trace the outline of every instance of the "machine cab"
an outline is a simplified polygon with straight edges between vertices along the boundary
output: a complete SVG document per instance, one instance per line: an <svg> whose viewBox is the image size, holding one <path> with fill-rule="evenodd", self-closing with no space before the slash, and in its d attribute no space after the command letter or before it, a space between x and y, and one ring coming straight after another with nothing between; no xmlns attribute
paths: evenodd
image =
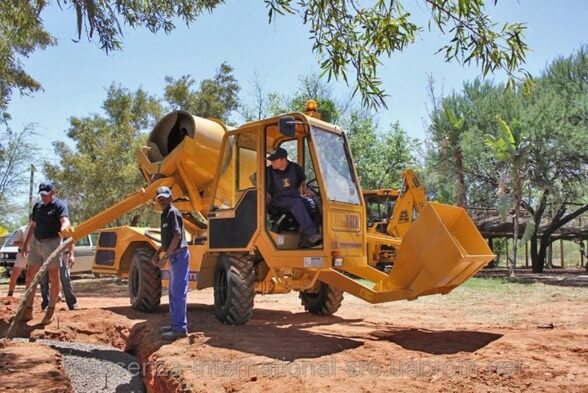
<svg viewBox="0 0 588 393"><path fill-rule="evenodd" d="M211 249L251 249L255 244L273 252L311 248L319 253L346 252L353 250L361 255L363 240L363 202L348 146L343 131L337 127L301 113L295 113L286 116L248 123L226 134L221 148L223 152L219 165L213 200L209 215L210 232L209 243ZM322 237L322 242L315 245L303 245L304 235L301 224L287 208L272 204L271 193L271 164L267 159L271 152L278 148L286 150L288 160L300 166L303 170L305 177L304 195L298 194Z"/></svg>

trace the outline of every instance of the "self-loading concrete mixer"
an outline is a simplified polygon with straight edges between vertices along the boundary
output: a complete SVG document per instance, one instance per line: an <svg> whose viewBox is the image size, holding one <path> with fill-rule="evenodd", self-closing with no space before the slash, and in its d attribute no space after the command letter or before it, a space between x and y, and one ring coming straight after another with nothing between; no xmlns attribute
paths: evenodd
<svg viewBox="0 0 588 393"><path fill-rule="evenodd" d="M371 303L414 298L425 295L449 292L474 274L495 257L463 208L436 203L427 203L402 238L378 233L380 243L393 245L397 250L393 267L386 274L367 263L366 210L347 139L342 129L319 119L316 112L294 113L247 123L234 129L219 122L200 118L183 111L175 111L164 116L151 131L147 145L138 151L138 162L148 186L71 230L75 239L102 227L115 218L154 198L156 188L165 185L171 187L175 204L183 215L186 228L190 234L190 287L199 289L214 287L215 314L223 323L244 324L252 315L255 294L283 293L297 290L306 310L315 314L330 315L339 309L345 291ZM162 285L166 285L168 269L153 266L149 260L159 245L159 233L143 228L119 227L101 230L93 271L128 277L132 306L139 310L152 311L159 305ZM286 149L290 160L296 162L304 169L315 210L318 214L322 243L309 248L299 248L301 229L286 211L275 211L266 197L267 155L278 146ZM286 220L289 225L278 225Z"/></svg>

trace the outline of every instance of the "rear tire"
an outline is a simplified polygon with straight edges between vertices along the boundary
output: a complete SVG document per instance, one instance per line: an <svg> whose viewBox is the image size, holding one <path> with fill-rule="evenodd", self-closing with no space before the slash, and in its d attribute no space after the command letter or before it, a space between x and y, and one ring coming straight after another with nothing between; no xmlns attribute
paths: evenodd
<svg viewBox="0 0 588 393"><path fill-rule="evenodd" d="M339 289L331 287L327 284L321 282L318 291L314 292L308 291L302 291L299 293L299 297L306 311L316 315L321 315L326 316L334 314L341 306L343 299L343 291Z"/></svg>
<svg viewBox="0 0 588 393"><path fill-rule="evenodd" d="M134 309L144 312L154 312L159 308L162 291L161 278L161 269L150 262L154 252L151 248L137 248L134 253L130 264L128 281L130 296L130 303Z"/></svg>
<svg viewBox="0 0 588 393"><path fill-rule="evenodd" d="M236 254L221 254L216 267L215 276L214 295L215 315L222 323L233 325L239 325L244 324L251 318L253 310L256 277L253 262L245 256Z"/></svg>

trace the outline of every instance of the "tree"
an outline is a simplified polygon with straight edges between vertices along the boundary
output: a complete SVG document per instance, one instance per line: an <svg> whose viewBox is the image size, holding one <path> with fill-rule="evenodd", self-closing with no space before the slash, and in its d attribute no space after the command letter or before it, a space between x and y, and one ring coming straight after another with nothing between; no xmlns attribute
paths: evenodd
<svg viewBox="0 0 588 393"><path fill-rule="evenodd" d="M432 112L429 133L432 141L438 152L436 159L445 166L453 171L452 178L455 178L455 202L457 206L466 207L466 186L464 168L462 146L462 141L465 132L469 126L466 122L470 120L472 112L470 101L465 96L455 93L450 96L442 99L441 108L438 107Z"/></svg>
<svg viewBox="0 0 588 393"><path fill-rule="evenodd" d="M272 114L271 109L276 100L281 101L280 97L275 93L267 93L264 88L262 79L259 74L255 71L253 78L250 82L249 96L252 96L252 101L249 100L242 102L239 108L239 113L246 122L263 119L271 116Z"/></svg>
<svg viewBox="0 0 588 393"><path fill-rule="evenodd" d="M333 123L338 123L342 116L346 110L346 106L338 104L333 97L331 87L321 80L319 74L310 74L310 75L299 77L299 81L300 85L295 95L290 100L288 106L294 111L305 112L308 100L312 99L317 102L318 111L320 112L322 120Z"/></svg>
<svg viewBox="0 0 588 393"><path fill-rule="evenodd" d="M339 103L333 96L331 88L321 79L319 74L315 74L304 75L299 77L299 85L294 95L290 97L276 92L272 92L266 93L259 77L256 75L252 82L253 102L248 100L240 106L241 111L240 113L246 121L256 120L269 117L277 116L284 113L293 112L305 112L307 102L311 99L315 101L322 120L333 123L337 123L342 119L346 112L349 104L344 105Z"/></svg>
<svg viewBox="0 0 588 393"><path fill-rule="evenodd" d="M267 0L270 10L270 21L273 15L286 13L303 15L303 22L310 24L311 36L315 43L313 49L320 55L322 72L330 77L341 78L347 82L347 68L350 64L355 72L354 92L359 91L364 105L374 107L385 105L385 93L381 88L381 82L377 76L381 55L391 56L395 51L401 51L415 40L416 34L421 28L414 23L400 1L376 1L372 6L360 6L357 0L340 0L328 3L318 0L302 1L295 5L292 0ZM484 0L425 0L425 5L432 11L430 25L434 25L443 33L449 31L452 36L450 42L439 49L447 61L456 60L466 64L474 60L481 64L484 75L498 68L504 69L510 74L518 70L525 58L526 44L521 40L525 26L519 23L505 24L500 30L494 30L494 24L484 12Z"/></svg>
<svg viewBox="0 0 588 393"><path fill-rule="evenodd" d="M348 67L356 74L352 85L355 92L359 92L364 105L374 107L385 105L386 92L382 90L377 70L383 56L391 56L413 42L421 29L400 1L377 0L370 5L362 5L356 0L339 0L327 2L320 0L265 0L270 22L280 15L295 15L302 18L302 23L308 26L311 38L314 42L313 49L318 55L323 74L349 82ZM107 51L122 49L123 23L133 28L144 26L155 34L162 30L167 34L173 30L178 19L190 26L204 12L211 12L225 2L221 0L156 0L146 1L124 0L57 0L53 3L43 0L5 1L7 6L0 8L0 20L9 19L12 14L11 6L16 5L18 18L13 18L17 31L30 25L43 34L43 45L50 45L54 40L43 28L41 16L43 11L52 4L66 11L75 13L78 40L85 34L90 40L97 36L101 48ZM515 74L524 61L527 47L522 37L526 26L520 23L506 23L500 27L496 26L487 15L484 0L423 0L431 15L429 26L436 26L441 33L450 35L449 42L439 49L447 61L455 60L467 64L475 61L481 65L484 75L497 69L506 70L512 83ZM7 36L9 44L19 38ZM21 56L26 56L34 47Z"/></svg>
<svg viewBox="0 0 588 393"><path fill-rule="evenodd" d="M136 156L137 149L146 141L144 131L151 127L162 114L162 108L158 99L149 95L141 89L132 92L124 88L112 85L108 90L102 107L104 115L96 114L82 118L74 117L70 118L70 128L66 133L75 146L61 141L54 143L55 154L62 158L59 164L45 162L44 169L49 178L53 180L57 186L59 195L68 201L71 215L75 222L80 222L117 203L128 194L144 185L144 180L137 167ZM148 219L141 220L143 210L139 210L132 215L119 218L115 223L119 225L126 224L136 225L149 223Z"/></svg>
<svg viewBox="0 0 588 393"><path fill-rule="evenodd" d="M164 109L160 99L140 89L133 91L113 84L108 90L102 108L104 114L95 114L84 117L72 117L67 135L72 143L62 141L54 143L54 149L57 156L61 157L60 162L56 164L45 162L44 167L46 173L58 186L59 194L68 200L73 219L78 222L88 218L120 201L127 195L144 186L145 180L138 169L136 157L138 148L146 143L146 131L150 130L161 116ZM168 105L173 109L182 109L192 111L201 110L207 116L226 117L235 106L237 101L229 95L239 92L239 85L232 75L232 69L224 63L213 79L206 79L201 82L197 91L190 89L195 82L188 74L177 80L168 77L164 93ZM149 226L154 224L150 208L142 207L130 215L125 215L114 222L118 225L124 224Z"/></svg>
<svg viewBox="0 0 588 393"><path fill-rule="evenodd" d="M22 217L26 218L26 214L22 209L18 215L15 199L26 194L25 187L28 183L29 167L35 163L34 159L37 155L38 151L37 147L29 140L34 134L34 127L31 125L18 132L7 129L0 134L0 211L1 223L11 226L9 221L19 221Z"/></svg>
<svg viewBox="0 0 588 393"><path fill-rule="evenodd" d="M387 131L377 131L377 125L369 112L353 111L350 116L347 127L348 138L361 183L362 188L367 189L394 188L400 188L402 181L401 173L404 168L416 166L416 161L414 155L419 141L408 137L405 131L401 129L398 123L393 123Z"/></svg>
<svg viewBox="0 0 588 393"><path fill-rule="evenodd" d="M513 255L510 267L510 275L514 278L516 265L519 234L519 223L520 209L522 201L522 185L524 172L525 172L530 145L522 133L520 122L517 121L510 125L497 114L497 120L500 130L497 138L490 134L485 141L487 145L492 148L498 160L507 164L510 172L514 199L513 204L514 213L513 228L513 245L512 249ZM507 181L503 179L503 184Z"/></svg>
<svg viewBox="0 0 588 393"><path fill-rule="evenodd" d="M588 146L588 56L585 46L572 56L555 60L536 81L530 93L521 87L505 93L504 86L476 81L464 84L462 91L455 94L457 100L467 103L469 111L459 112L464 114L463 132L459 142L463 157L463 167L468 200L481 207L515 208L515 217L519 205L531 214L532 222L527 223L522 239L530 239L533 268L534 272L541 272L545 263L546 252L555 232L564 225L588 210L588 151L577 146ZM442 179L449 179L449 167L440 164L441 146L435 144L428 162L433 174ZM437 105L432 114L432 118L445 116L444 111ZM483 142L486 135L493 135L492 150ZM514 224L514 230L518 231L519 225Z"/></svg>
<svg viewBox="0 0 588 393"><path fill-rule="evenodd" d="M42 20L39 15L45 4L45 1L4 0L0 4L0 122L5 123L10 117L7 108L12 95L12 91L16 89L21 94L28 94L33 93L41 89L40 83L27 73L24 69L21 59L28 56L37 49L42 49L55 44L55 40L43 27Z"/></svg>
<svg viewBox="0 0 588 393"><path fill-rule="evenodd" d="M233 75L233 68L226 63L222 63L220 67L217 71L213 79L206 79L200 82L199 90L193 90L192 87L195 82L188 74L177 79L167 76L165 80L167 84L164 96L166 100L170 105L170 110L185 110L195 115L206 118L216 118L226 122L231 112L239 107L238 93L241 88Z"/></svg>
<svg viewBox="0 0 588 393"><path fill-rule="evenodd" d="M570 221L588 211L588 151L584 148L577 148L588 146L588 47L584 46L572 55L554 60L547 68L537 83L533 96L529 97L524 116L534 141L530 152L532 165L530 175L533 188L532 198L522 203L532 216L535 224L531 239L531 252L533 272L543 272L548 247L551 243L553 233ZM542 221L548 217L547 223L542 226Z"/></svg>
<svg viewBox="0 0 588 393"><path fill-rule="evenodd" d="M275 93L265 93L259 78L255 79L253 85L253 105L245 100L243 115L252 116L247 120L253 120L262 114L267 117L295 111L304 112L309 99L315 100L322 120L338 124L345 128L356 167L363 188L400 188L402 183L402 170L407 167L414 167L418 164L414 156L419 146L418 140L409 137L398 123L391 124L388 130L379 130L373 113L366 109L350 110L351 102L348 98L343 105L334 97L330 88L318 74L311 74L299 77L300 84L293 97L285 97Z"/></svg>

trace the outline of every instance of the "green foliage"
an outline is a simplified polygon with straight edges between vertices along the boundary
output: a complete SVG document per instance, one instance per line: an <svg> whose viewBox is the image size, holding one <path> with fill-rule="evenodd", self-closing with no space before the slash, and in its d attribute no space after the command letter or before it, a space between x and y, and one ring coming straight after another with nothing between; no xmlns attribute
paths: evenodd
<svg viewBox="0 0 588 393"><path fill-rule="evenodd" d="M103 114L95 114L85 117L70 117L70 127L67 133L70 143L62 141L54 143L54 151L61 161L56 164L45 161L44 168L48 178L54 181L58 187L58 194L69 202L72 220L78 223L119 202L128 194L144 187L145 181L138 168L136 157L138 148L146 143L147 132L154 126L155 122L161 118L164 108L160 100L141 89L134 91L118 86L112 85L108 90L102 106ZM166 78L167 84L164 93L168 106L172 109L182 109L194 112L200 110L199 116L226 117L237 105L236 95L239 90L239 85L232 75L232 68L223 63L213 79L202 80L197 91L192 89L193 79L188 75L177 80ZM147 206L138 209L116 220L113 225L136 225L151 226L158 224L151 208Z"/></svg>
<svg viewBox="0 0 588 393"><path fill-rule="evenodd" d="M378 71L382 56L390 56L414 42L417 34L422 28L414 22L411 15L400 1L378 0L362 6L357 0L338 0L334 1L314 0L295 1L291 0L264 0L269 11L270 20L285 14L297 14L302 16L304 24L309 24L311 38L314 42L313 49L319 55L323 74L335 78L340 78L349 84L348 67L355 71L354 92L360 93L364 106L375 108L385 105L386 93L381 87ZM435 26L441 33L450 35L449 43L438 50L444 54L446 61L457 61L464 64L479 63L485 76L498 69L505 70L509 76L509 86L513 86L525 58L527 46L523 39L525 25L521 23L506 23L499 28L491 21L485 11L484 0L426 0L425 4L432 11L428 27Z"/></svg>
<svg viewBox="0 0 588 393"><path fill-rule="evenodd" d="M136 158L137 149L145 142L145 136L142 131L153 125L163 112L157 99L140 89L134 92L113 85L109 88L103 105L104 115L95 114L87 117L72 117L67 135L73 142L73 146L64 142L54 142L56 156L62 157L59 165L46 162L44 168L48 177L54 181L58 188L58 194L68 201L73 222L80 222L113 205L121 200L128 194L143 186L144 180L137 167ZM148 218L138 219L146 210L141 208L130 216L126 216L116 221L118 225L148 223Z"/></svg>
<svg viewBox="0 0 588 393"><path fill-rule="evenodd" d="M402 183L401 173L404 168L417 166L416 153L420 145L417 139L410 138L398 123L393 124L386 130L379 130L372 113L366 110L353 110L349 112L346 105L341 104L334 98L328 85L316 73L299 78L300 84L295 95L291 98L282 96L277 93L265 94L259 80L255 80L254 91L254 105L245 103L245 108L256 108L257 114L264 114L268 117L290 112L299 111L304 112L307 99L314 99L323 120L343 126L346 131L357 172L360 178L362 188L368 189L383 188L400 188ZM253 109L247 109L244 114L253 114ZM256 118L256 115L250 115L249 120Z"/></svg>
<svg viewBox="0 0 588 393"><path fill-rule="evenodd" d="M26 187L29 177L29 169L38 153L38 149L31 141L31 137L35 135L34 129L31 125L19 132L15 132L10 129L0 132L0 223L13 227L12 223L19 222L22 217L26 217L26 210L20 206L16 206L15 199L26 194L28 190Z"/></svg>
<svg viewBox="0 0 588 393"><path fill-rule="evenodd" d="M488 135L485 140L485 143L494 150L496 155L499 160L504 161L515 155L516 147L515 139L511 128L506 121L505 121L498 115L495 116L499 125L499 136L495 137L492 135Z"/></svg>
<svg viewBox="0 0 588 393"><path fill-rule="evenodd" d="M33 1L11 0L2 0L0 4L0 122L4 122L10 118L7 109L12 93L15 89L21 94L31 94L42 88L39 82L26 72L22 63L22 58L27 57L37 49L43 49L48 46L55 44L55 39L44 29L43 22L39 15L46 2L42 0Z"/></svg>
<svg viewBox="0 0 588 393"><path fill-rule="evenodd" d="M331 88L322 80L318 74L311 74L299 77L299 85L294 95L289 97L276 92L265 93L259 77L255 79L253 85L253 103L245 102L241 107L241 115L248 121L277 116L281 114L292 112L306 112L306 102L311 99L316 101L318 110L322 120L336 124L342 120L345 111L345 107L337 102L333 97Z"/></svg>
<svg viewBox="0 0 588 393"><path fill-rule="evenodd" d="M500 115L495 115L499 126L498 136L487 135L484 142L495 152L496 156L499 161L508 162L512 164L514 170L519 170L524 167L530 146L528 142L522 134L520 122L516 119L513 122L512 126L502 119Z"/></svg>
<svg viewBox="0 0 588 393"><path fill-rule="evenodd" d="M446 176L440 178L441 182L436 184L438 189L444 189L446 193L450 183L455 192L454 201L459 206L466 206L466 188L462 148L465 131L470 124L465 121L470 121L472 109L471 102L463 97L454 94L451 96L443 99L439 108L432 113L430 130L433 144L438 147L437 164L451 169Z"/></svg>
<svg viewBox="0 0 588 393"><path fill-rule="evenodd" d="M400 188L402 183L401 173L404 168L416 166L415 152L419 145L417 140L409 137L400 127L398 123L392 124L388 130L379 132L371 114L359 112L352 112L347 127L349 142L360 179L362 188L367 189L392 188Z"/></svg>
<svg viewBox="0 0 588 393"><path fill-rule="evenodd" d="M525 228L522 236L521 237L521 243L523 244L530 240L533 236L535 233L536 229L536 225L533 221L529 221L525 223Z"/></svg>
<svg viewBox="0 0 588 393"><path fill-rule="evenodd" d="M167 85L165 89L165 98L170 104L170 110L185 110L195 115L207 118L216 118L226 122L231 112L239 107L238 94L240 87L237 81L233 75L233 68L224 62L217 71L213 79L206 79L200 82L199 90L193 90L192 87L195 82L189 75L182 76L177 80L169 76L165 78Z"/></svg>
<svg viewBox="0 0 588 393"><path fill-rule="evenodd" d="M485 0L426 0L433 13L433 20L442 33L447 31L454 36L448 44L444 45L439 51L444 53L446 60L457 60L467 65L473 61L480 63L484 77L497 69L506 70L511 76L525 62L527 46L523 39L526 26L522 23L506 23L499 29L495 29L496 25L483 11ZM510 78L507 87L514 87L515 78Z"/></svg>
<svg viewBox="0 0 588 393"><path fill-rule="evenodd" d="M220 0L153 0L147 1L125 0L110 1L92 0L57 0L57 5L64 9L69 9L75 11L77 28L78 40L84 32L90 40L97 35L101 48L107 52L122 48L122 35L121 22L134 28L143 26L155 33L161 30L168 34L176 28L174 22L178 18L188 25L195 21L197 17L206 12L210 12L224 1ZM41 7L45 6L46 1L39 0Z"/></svg>
<svg viewBox="0 0 588 393"><path fill-rule="evenodd" d="M323 75L343 80L352 85L354 93L359 92L364 106L375 108L385 105L386 92L382 89L378 69L382 56L390 56L414 42L417 34L421 29L400 1L378 0L362 6L358 0L337 0L333 1L315 0L265 0L270 23L279 15L298 15L309 29L310 37L314 42L312 50L318 54ZM58 0L51 2L44 0L5 0L0 3L0 100L0 109L4 112L12 91L15 87L22 93L30 93L39 89L40 85L24 71L18 57L27 56L35 50L55 43L54 38L43 28L42 13L51 5L74 14L78 41L84 35L90 40L97 38L100 46L106 52L122 49L123 35L122 26L145 27L154 33L174 31L178 19L187 25L194 23L201 14L211 12L224 3L224 0L153 0L147 1L125 0ZM439 49L447 61L455 60L465 64L473 62L480 63L484 76L497 69L504 69L509 75L509 84L514 85L514 78L524 60L527 47L523 39L525 27L522 23L507 23L498 29L486 14L484 0L426 0L425 5L430 9L431 17L428 26L436 26L441 33L450 35L449 43ZM214 113L214 109L205 106L202 113ZM355 75L353 83L348 76L349 67ZM189 80L179 80L185 84Z"/></svg>
<svg viewBox="0 0 588 393"><path fill-rule="evenodd" d="M464 84L463 90L441 100L443 107L436 105L431 116L431 150L426 163L433 178L445 180L444 186L453 178L452 165L443 165L452 158L444 153L448 148L442 142L451 140L451 125L463 125L460 136L448 145L459 146L463 154L464 172L470 201L475 201L472 205L483 207L496 207L505 215L511 206L518 210L520 204L534 217L527 224L523 239L531 238L531 244L537 244L538 230L542 232L541 248L543 252L549 243L550 234L588 209L588 149L582 147L588 146L588 48L583 47L572 55L554 60L539 78L535 79L533 89L529 92L522 86L506 92L503 86L476 81ZM535 269L544 257L532 247ZM455 116L447 111L445 105L449 105ZM463 124L457 122L463 114Z"/></svg>

